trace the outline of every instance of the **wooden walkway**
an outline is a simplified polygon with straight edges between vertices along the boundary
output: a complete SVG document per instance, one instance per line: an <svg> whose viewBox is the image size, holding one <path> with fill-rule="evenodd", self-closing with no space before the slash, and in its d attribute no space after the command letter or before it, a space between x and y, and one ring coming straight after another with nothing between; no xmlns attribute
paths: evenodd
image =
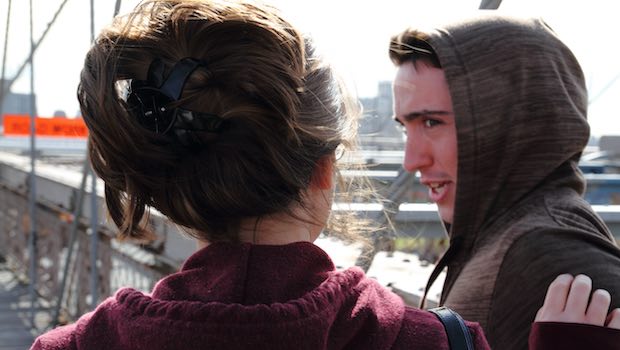
<svg viewBox="0 0 620 350"><path fill-rule="evenodd" d="M9 271L3 268L0 263L0 350L27 350L32 344L35 338L30 329L28 319L29 317L28 288L15 279L14 275Z"/></svg>

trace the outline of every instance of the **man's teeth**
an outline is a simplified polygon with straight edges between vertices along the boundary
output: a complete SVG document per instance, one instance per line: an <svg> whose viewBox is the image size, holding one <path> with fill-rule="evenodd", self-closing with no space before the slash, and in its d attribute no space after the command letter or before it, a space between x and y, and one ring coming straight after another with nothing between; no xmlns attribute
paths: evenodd
<svg viewBox="0 0 620 350"><path fill-rule="evenodd" d="M443 187L444 185L444 183L431 183L430 182L429 187L433 189L437 189Z"/></svg>

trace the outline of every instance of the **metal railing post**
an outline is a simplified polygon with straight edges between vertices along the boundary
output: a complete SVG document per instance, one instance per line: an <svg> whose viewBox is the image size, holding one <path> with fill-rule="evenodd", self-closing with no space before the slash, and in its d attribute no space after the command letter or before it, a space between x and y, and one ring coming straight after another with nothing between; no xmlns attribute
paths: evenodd
<svg viewBox="0 0 620 350"><path fill-rule="evenodd" d="M52 318L52 328L56 327L59 323L59 317L62 301L63 300L69 273L69 268L71 264L71 260L76 239L77 239L77 232L82 211L83 202L88 174L90 169L88 156L84 161L80 188L76 200L76 206L74 210L73 219L70 230L70 238L68 243L67 252L63 269L63 275L61 284L58 293L58 300L56 304Z"/></svg>
<svg viewBox="0 0 620 350"><path fill-rule="evenodd" d="M31 326L35 328L35 314L38 300L36 288L37 280L38 255L37 246L36 205L36 169L35 169L36 155L36 105L34 83L34 68L33 59L35 47L33 29L33 7L32 0L29 1L30 20L30 33L31 53L29 58L30 70L31 109L30 122L30 155L31 159L30 163L29 186L29 204L30 230L28 243L29 259L29 271L30 319Z"/></svg>

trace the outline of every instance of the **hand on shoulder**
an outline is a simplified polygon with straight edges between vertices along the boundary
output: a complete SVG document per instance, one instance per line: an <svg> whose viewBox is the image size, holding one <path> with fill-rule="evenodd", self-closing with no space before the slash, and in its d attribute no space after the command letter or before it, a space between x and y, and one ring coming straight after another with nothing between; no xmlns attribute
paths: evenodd
<svg viewBox="0 0 620 350"><path fill-rule="evenodd" d="M601 289L597 289L592 294L592 281L587 275L578 275L574 277L568 274L564 274L557 277L549 286L544 304L539 310L535 318L535 322L552 322L575 323L587 324L599 326L604 326L616 329L620 329L620 308L614 309L608 315L608 311L611 301L611 296L608 291Z"/></svg>

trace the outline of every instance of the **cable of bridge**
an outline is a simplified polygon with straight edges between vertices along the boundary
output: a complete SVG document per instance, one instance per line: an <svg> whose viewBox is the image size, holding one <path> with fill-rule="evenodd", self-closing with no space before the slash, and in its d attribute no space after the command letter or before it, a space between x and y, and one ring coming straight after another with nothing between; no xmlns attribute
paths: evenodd
<svg viewBox="0 0 620 350"><path fill-rule="evenodd" d="M74 211L72 225L70 231L70 239L68 243L68 251L65 260L62 280L58 297L54 310L52 321L52 328L59 324L59 318L69 273L69 267L71 264L77 234L79 219L81 215L88 174L91 173L91 190L90 207L91 211L90 220L90 257L91 271L90 278L91 308L95 308L98 302L99 296L98 246L99 242L98 227L98 207L97 184L97 178L96 174L90 165L88 152L86 152L82 169L82 178L80 188L77 199L77 205ZM90 38L91 44L95 39L95 25L94 0L90 0ZM121 0L116 0L113 16L118 14L121 4Z"/></svg>
<svg viewBox="0 0 620 350"><path fill-rule="evenodd" d="M34 54L42 42L45 38L52 26L53 26L68 0L63 0L58 9L55 13L52 19L48 24L46 28L41 36L37 42L33 45L34 47L32 48L28 58L26 59L18 69L17 72L13 78L9 80L7 85L2 91L0 95L0 101L3 100L7 93L11 90L12 86L16 80L20 77L25 68L32 60Z"/></svg>
<svg viewBox="0 0 620 350"><path fill-rule="evenodd" d="M83 163L82 174L80 189L77 195L73 216L70 229L70 238L68 243L67 250L63 267L62 281L59 288L57 301L54 307L51 329L59 325L59 318L67 282L68 282L69 271L70 267L76 240L77 240L77 233L80 220L79 220L82 213L83 201L85 194L85 190L90 166L87 158ZM98 236L94 232L93 235ZM93 270L96 267L92 267Z"/></svg>
<svg viewBox="0 0 620 350"><path fill-rule="evenodd" d="M90 221L91 242L90 247L90 257L91 271L90 280L91 302L91 307L93 310L97 306L99 298L99 271L97 261L98 263L98 245L99 241L98 228L98 212L97 179L95 171L90 167L91 179L91 189L90 206L91 210ZM93 43L95 39L94 0L90 0L90 42ZM86 166L84 168L85 173L89 172L88 161L88 156L85 156L85 162ZM120 1L117 1L115 7L115 14L117 10L117 6L120 6Z"/></svg>
<svg viewBox="0 0 620 350"><path fill-rule="evenodd" d="M29 283L30 305L30 324L35 329L35 315L38 297L36 289L37 281L37 270L38 252L37 248L36 203L36 170L35 166L36 158L36 116L37 112L35 95L34 78L34 61L33 63L34 52L36 48L34 40L33 17L33 0L29 0L29 6L30 52L29 58L30 74L31 108L30 113L30 164L29 187L29 214L30 230L28 238L29 264Z"/></svg>
<svg viewBox="0 0 620 350"><path fill-rule="evenodd" d="M12 0L8 0L7 7L6 29L5 32L4 44L2 64L2 68L0 82L0 115L3 110L3 100L2 96L4 96L5 86L5 80L6 64L8 48L9 33L11 12Z"/></svg>

